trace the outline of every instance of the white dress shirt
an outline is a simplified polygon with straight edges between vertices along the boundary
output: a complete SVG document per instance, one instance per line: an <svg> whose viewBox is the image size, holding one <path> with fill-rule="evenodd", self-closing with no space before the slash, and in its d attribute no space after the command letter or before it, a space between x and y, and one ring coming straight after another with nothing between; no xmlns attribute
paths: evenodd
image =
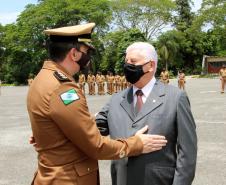
<svg viewBox="0 0 226 185"><path fill-rule="evenodd" d="M156 81L155 77L154 77L150 80L152 81L150 81L141 89L143 93L142 99L143 103L143 105L146 101L153 88ZM133 100L134 107L136 106L137 98L136 91L140 89L138 88L134 85L133 86L133 96L134 100L133 98L134 102Z"/></svg>

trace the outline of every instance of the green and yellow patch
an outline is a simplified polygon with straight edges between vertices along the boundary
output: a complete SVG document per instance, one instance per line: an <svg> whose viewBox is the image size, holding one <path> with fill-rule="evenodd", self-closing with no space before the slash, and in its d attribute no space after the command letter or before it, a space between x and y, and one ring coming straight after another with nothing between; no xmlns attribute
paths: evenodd
<svg viewBox="0 0 226 185"><path fill-rule="evenodd" d="M69 91L63 93L63 94L60 95L61 99L65 105L68 105L73 102L79 99L79 97L75 89L72 89L68 90Z"/></svg>

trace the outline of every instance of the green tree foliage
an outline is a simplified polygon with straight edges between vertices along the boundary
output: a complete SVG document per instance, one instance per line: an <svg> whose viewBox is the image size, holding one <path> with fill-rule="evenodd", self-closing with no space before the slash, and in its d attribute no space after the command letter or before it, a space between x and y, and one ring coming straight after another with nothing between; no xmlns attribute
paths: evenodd
<svg viewBox="0 0 226 185"><path fill-rule="evenodd" d="M123 30L110 33L105 37L104 44L105 48L105 52L102 58L102 61L100 67L101 70L106 71L108 70L113 71L117 73L122 73L122 66L124 62L125 52L127 47L131 44L136 41L147 41L144 35L137 29L131 29L125 32Z"/></svg>
<svg viewBox="0 0 226 185"><path fill-rule="evenodd" d="M197 17L196 18L193 25L192 26L192 30L190 30L194 33L195 31L198 32L206 31L208 28L208 36L212 39L213 37L216 43L215 55L219 55L224 56L226 55L226 8L226 1L224 0L203 0L202 6Z"/></svg>
<svg viewBox="0 0 226 185"><path fill-rule="evenodd" d="M174 61L177 55L177 51L179 50L179 40L183 40L181 39L181 35L179 35L179 32L175 31L170 31L165 34L161 35L158 39L157 45L159 58L160 63L159 67L163 68L162 67L164 66L168 71L168 67L170 63L171 65L171 67L174 63Z"/></svg>
<svg viewBox="0 0 226 185"><path fill-rule="evenodd" d="M4 28L0 23L0 80L3 79L3 68L2 68L4 57L4 51L5 49L2 41L3 39L2 40L4 32L4 30L3 32Z"/></svg>
<svg viewBox="0 0 226 185"><path fill-rule="evenodd" d="M111 12L108 0L91 0L87 1L81 0L44 0L35 5L29 4L23 12L22 12L17 20L16 24L7 25L4 32L3 42L6 49L6 60L3 66L4 76L3 78L8 82L18 81L16 82L20 83L26 82L29 73L36 74L42 65L43 60L48 58L45 47L45 41L47 37L43 34L43 30L50 28L74 25L76 24L88 22L95 22L97 25L96 30L96 34L101 35L107 30L108 23L111 18Z"/></svg>
<svg viewBox="0 0 226 185"><path fill-rule="evenodd" d="M191 11L191 5L192 1L190 0L176 0L176 4L177 8L176 7L177 13L178 14L175 18L175 24L177 29L181 31L184 31L192 25L192 21L194 16L192 12Z"/></svg>
<svg viewBox="0 0 226 185"><path fill-rule="evenodd" d="M130 29L135 28L139 29L143 34L144 32L146 39L150 39L162 32L163 28L167 26L172 19L172 12L174 11L175 5L173 1L171 0L151 1L153 0L113 0L112 3L113 12L115 24L119 26L119 28L126 30Z"/></svg>
<svg viewBox="0 0 226 185"><path fill-rule="evenodd" d="M39 0L36 5L29 4L19 16L16 23L4 26L0 25L0 79L8 83L16 83L21 84L26 83L29 74L37 74L41 67L44 60L48 58L45 47L45 42L48 37L42 33L44 29L72 25L89 22L95 22L97 26L93 35L94 44L96 51L92 59L92 67L93 71L100 70L104 72L110 70L118 73L122 72L122 65L124 61L124 53L128 45L136 41L144 41L153 42L154 39L159 56L159 67L167 67L176 74L177 69L184 69L189 73L199 73L203 55L226 55L226 33L225 29L226 17L226 4L225 0L203 0L201 9L196 13L191 13L191 8L192 0L163 0L159 1L153 0L62 0ZM162 34L164 27L174 22L174 28Z"/></svg>
<svg viewBox="0 0 226 185"><path fill-rule="evenodd" d="M159 67L166 67L166 63L168 63L167 67L171 70L176 74L178 69L184 69L188 73L192 74L200 72L201 68L201 63L203 55L215 55L218 47L217 44L217 37L210 32L198 32L194 34L187 30L188 33L183 32L176 30L171 30L161 35L158 40L156 44L158 50L159 60Z"/></svg>

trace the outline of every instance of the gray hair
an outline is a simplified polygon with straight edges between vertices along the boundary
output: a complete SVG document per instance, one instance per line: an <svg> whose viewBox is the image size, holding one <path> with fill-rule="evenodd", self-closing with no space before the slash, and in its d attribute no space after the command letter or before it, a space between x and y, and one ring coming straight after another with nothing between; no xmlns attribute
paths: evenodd
<svg viewBox="0 0 226 185"><path fill-rule="evenodd" d="M154 47L150 44L146 42L136 42L132 44L126 49L126 53L133 50L138 50L139 52L144 58L146 62L152 61L155 62L156 69L157 67L158 58L157 53Z"/></svg>

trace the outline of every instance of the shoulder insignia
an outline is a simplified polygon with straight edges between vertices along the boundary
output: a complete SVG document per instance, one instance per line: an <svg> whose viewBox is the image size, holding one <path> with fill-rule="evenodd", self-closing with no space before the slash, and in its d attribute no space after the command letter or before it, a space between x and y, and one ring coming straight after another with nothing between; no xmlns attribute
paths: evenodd
<svg viewBox="0 0 226 185"><path fill-rule="evenodd" d="M66 76L62 73L58 71L56 71L55 70L54 75L58 81L59 80L61 82L70 82L71 80Z"/></svg>
<svg viewBox="0 0 226 185"><path fill-rule="evenodd" d="M61 99L64 104L64 105L68 105L73 102L80 99L75 89L71 89L65 92L60 95Z"/></svg>

